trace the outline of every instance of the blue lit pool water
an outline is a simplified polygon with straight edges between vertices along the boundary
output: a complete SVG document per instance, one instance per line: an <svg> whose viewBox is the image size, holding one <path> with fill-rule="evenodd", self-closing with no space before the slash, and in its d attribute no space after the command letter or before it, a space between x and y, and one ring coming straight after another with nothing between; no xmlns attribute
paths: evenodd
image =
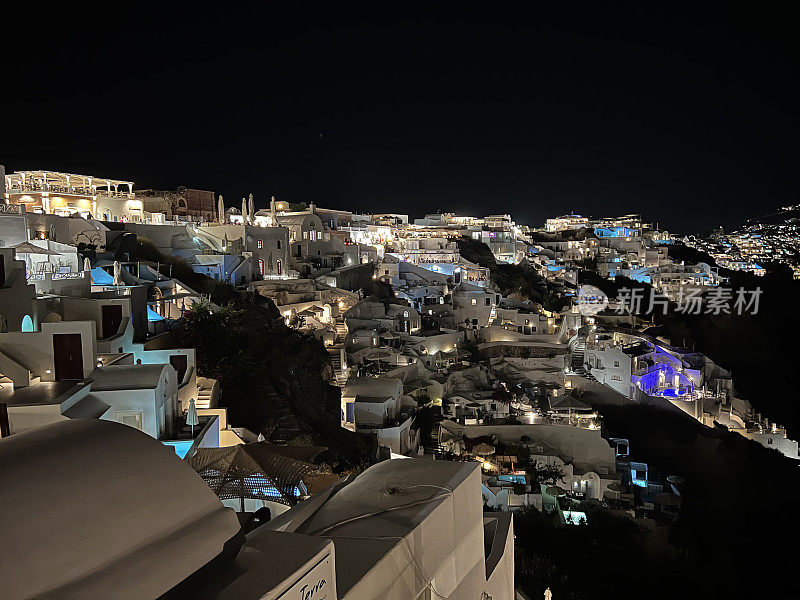
<svg viewBox="0 0 800 600"><path fill-rule="evenodd" d="M164 445L173 447L176 453L181 459L185 458L185 457L193 443L193 440L182 440L178 441L163 441Z"/></svg>
<svg viewBox="0 0 800 600"><path fill-rule="evenodd" d="M511 474L503 474L498 476L499 481L505 481L515 483L525 484L526 480L525 475Z"/></svg>

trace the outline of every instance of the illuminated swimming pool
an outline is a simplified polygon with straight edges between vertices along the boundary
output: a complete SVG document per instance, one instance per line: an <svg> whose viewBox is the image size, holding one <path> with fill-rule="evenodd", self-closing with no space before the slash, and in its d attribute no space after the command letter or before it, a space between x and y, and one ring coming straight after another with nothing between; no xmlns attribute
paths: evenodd
<svg viewBox="0 0 800 600"><path fill-rule="evenodd" d="M517 474L503 474L498 476L499 480L513 483L526 484L526 479L525 475Z"/></svg>
<svg viewBox="0 0 800 600"><path fill-rule="evenodd" d="M682 396L686 394L686 390L665 389L657 394L664 397L673 398Z"/></svg>
<svg viewBox="0 0 800 600"><path fill-rule="evenodd" d="M181 459L185 458L185 457L192 445L193 440L180 440L178 441L166 441L162 442L164 445L173 447L176 453Z"/></svg>

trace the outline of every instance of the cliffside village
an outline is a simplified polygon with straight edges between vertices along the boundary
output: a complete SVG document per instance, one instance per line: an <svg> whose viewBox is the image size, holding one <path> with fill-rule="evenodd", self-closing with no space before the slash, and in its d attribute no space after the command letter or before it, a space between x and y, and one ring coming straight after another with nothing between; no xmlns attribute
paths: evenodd
<svg viewBox="0 0 800 600"><path fill-rule="evenodd" d="M635 215L601 219L569 214L548 219L542 228L516 224L511 215L365 214L272 198L229 199L201 189L137 190L131 181L37 170L7 173L0 167L0 435L0 465L22 471L22 455L43 465L40 474L84 499L100 486L124 506L157 503L162 517L143 524L140 537L98 532L101 540L125 546L105 555L63 559L68 541L26 558L32 571L58 555L67 566L45 577L11 576L11 597L39 596L58 589L91 589L101 597L108 574L129 577L124 565L146 560L143 544L170 539L179 520L198 550L192 555L162 543L159 557L176 563L174 575L127 582L143 597L195 584L193 577L233 543L237 576L223 571L196 596L289 598L325 588L329 598L474 598L515 599L513 511L527 508L553 515L566 527L586 523L586 505L604 506L667 528L680 512L683 476L650 469L627 439L610 436L603 424L603 407L645 404L680 412L708 427L719 425L798 460L798 443L736 393L731 374L707 357L658 334L620 298L581 283L580 271L645 283L668 300L679 303L688 290L706 292L726 285L715 266L684 264L669 257L676 237ZM132 234L151 243L162 255L183 258L194 272L272 300L288 326L314 335L328 351L332 368L330 384L340 389L341 428L377 437L376 465L346 479L311 473L311 455L266 445L257 434L230 422L218 382L198 374L196 350L176 343L173 326L196 305L220 309L158 262L122 258ZM196 471L208 482L209 463L198 466L198 458L223 451L230 457L260 443L281 460L261 472L264 482L237 496L191 478ZM533 270L557 302L538 302L492 283L496 266L521 264ZM242 538L242 516L269 508L270 519ZM38 492L23 479L11 502L15 511ZM493 265L462 250L471 242L488 246ZM393 296L365 295L370 282L391 288ZM57 471L56 455L83 476ZM389 527L385 511L395 511L407 517ZM208 534L199 536L192 524L203 523Z"/></svg>

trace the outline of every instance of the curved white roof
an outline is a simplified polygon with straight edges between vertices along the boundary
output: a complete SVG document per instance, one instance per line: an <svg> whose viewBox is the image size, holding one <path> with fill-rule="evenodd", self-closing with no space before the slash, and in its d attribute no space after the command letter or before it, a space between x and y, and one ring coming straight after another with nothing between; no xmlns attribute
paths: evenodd
<svg viewBox="0 0 800 600"><path fill-rule="evenodd" d="M239 535L240 527L234 511L224 507L203 480L169 448L138 430L109 421L82 419L65 421L0 440L0 479L3 483L0 498L0 577L3 599L42 597L76 598L158 598L220 554L224 546Z"/></svg>
<svg viewBox="0 0 800 600"><path fill-rule="evenodd" d="M154 389L158 387L162 376L168 377L164 372L170 364L138 364L136 365L111 365L95 368L91 374L93 391L123 390L134 389Z"/></svg>

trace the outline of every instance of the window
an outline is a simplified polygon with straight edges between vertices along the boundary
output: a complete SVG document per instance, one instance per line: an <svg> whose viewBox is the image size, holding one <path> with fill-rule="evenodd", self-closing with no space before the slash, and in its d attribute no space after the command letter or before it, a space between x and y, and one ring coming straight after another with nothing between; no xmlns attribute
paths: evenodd
<svg viewBox="0 0 800 600"><path fill-rule="evenodd" d="M259 271L262 276L264 275L265 271L264 261L261 259L259 259L258 262Z"/></svg>
<svg viewBox="0 0 800 600"><path fill-rule="evenodd" d="M490 297L486 297L485 300L485 306L490 306L491 304L491 299Z"/></svg>
<svg viewBox="0 0 800 600"><path fill-rule="evenodd" d="M132 411L125 411L121 412L116 412L116 418L117 422L137 429L142 430L142 412Z"/></svg>
<svg viewBox="0 0 800 600"><path fill-rule="evenodd" d="M616 360L614 362L614 367L618 367L620 366L620 362Z"/></svg>
<svg viewBox="0 0 800 600"><path fill-rule="evenodd" d="M612 382L613 381L621 381L621 378L619 376L615 375L611 377Z"/></svg>
<svg viewBox="0 0 800 600"><path fill-rule="evenodd" d="M277 272L278 275L282 275L282 260L280 259L276 260Z"/></svg>
<svg viewBox="0 0 800 600"><path fill-rule="evenodd" d="M277 249L280 250L281 248L281 240L277 240Z"/></svg>
<svg viewBox="0 0 800 600"><path fill-rule="evenodd" d="M472 306L475 306L477 304L477 300L474 298L472 298L471 301Z"/></svg>
<svg viewBox="0 0 800 600"><path fill-rule="evenodd" d="M257 247L258 249L262 249L263 247L263 240L259 239L258 241L257 239Z"/></svg>
<svg viewBox="0 0 800 600"><path fill-rule="evenodd" d="M347 402L346 405L346 422L351 423L355 423L354 406L354 402Z"/></svg>

